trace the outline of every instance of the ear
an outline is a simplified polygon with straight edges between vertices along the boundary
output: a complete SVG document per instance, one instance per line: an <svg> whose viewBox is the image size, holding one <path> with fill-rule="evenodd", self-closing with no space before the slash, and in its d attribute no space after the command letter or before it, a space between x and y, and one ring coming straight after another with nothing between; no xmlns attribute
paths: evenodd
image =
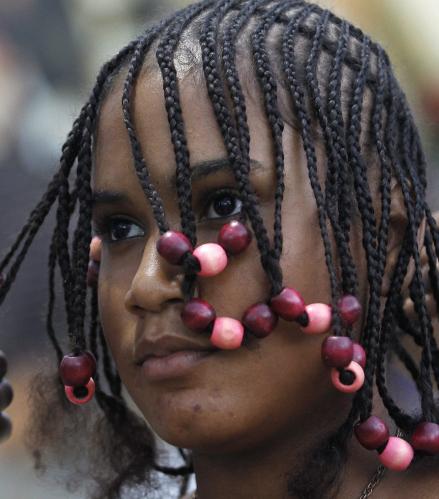
<svg viewBox="0 0 439 499"><path fill-rule="evenodd" d="M387 297L389 292L392 278L408 223L408 218L403 196L400 185L392 178L391 191L391 205L389 227L389 234L388 247L385 271L384 273L381 293L382 297ZM413 257L409 263L406 276L404 280L401 292L408 297L408 287L414 276L415 267ZM422 248L424 239L426 222L425 219L421 223L417 235L418 248ZM422 263L423 266L428 265L425 254Z"/></svg>

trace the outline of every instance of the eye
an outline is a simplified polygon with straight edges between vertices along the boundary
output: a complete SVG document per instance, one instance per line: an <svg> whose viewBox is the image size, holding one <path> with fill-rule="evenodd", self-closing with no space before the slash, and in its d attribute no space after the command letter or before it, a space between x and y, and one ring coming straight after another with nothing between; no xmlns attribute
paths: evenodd
<svg viewBox="0 0 439 499"><path fill-rule="evenodd" d="M97 224L96 231L97 234L107 238L110 243L117 242L137 237L143 237L145 234L144 229L139 225L130 219L117 217L111 217L101 223Z"/></svg>
<svg viewBox="0 0 439 499"><path fill-rule="evenodd" d="M242 209L242 202L235 192L228 190L222 190L214 193L210 198L207 204L207 207L205 211L205 217L208 219L227 218L241 213Z"/></svg>

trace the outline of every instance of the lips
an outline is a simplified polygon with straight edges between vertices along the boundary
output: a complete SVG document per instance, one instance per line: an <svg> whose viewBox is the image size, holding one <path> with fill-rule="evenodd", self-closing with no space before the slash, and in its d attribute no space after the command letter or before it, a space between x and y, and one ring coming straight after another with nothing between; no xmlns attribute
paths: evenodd
<svg viewBox="0 0 439 499"><path fill-rule="evenodd" d="M149 338L142 338L135 348L134 356L136 365L140 367L145 377L152 381L158 381L182 376L186 374L204 359L219 350L209 344L196 342L189 339L178 336L170 335L165 335L153 340Z"/></svg>

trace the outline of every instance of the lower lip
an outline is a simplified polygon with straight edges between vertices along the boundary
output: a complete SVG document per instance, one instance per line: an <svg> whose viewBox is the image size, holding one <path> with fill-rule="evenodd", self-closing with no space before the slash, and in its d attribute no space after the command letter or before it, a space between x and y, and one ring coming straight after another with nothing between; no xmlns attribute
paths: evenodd
<svg viewBox="0 0 439 499"><path fill-rule="evenodd" d="M191 351L179 351L163 357L149 357L141 364L142 373L147 378L154 381L163 380L179 377L184 375L206 358L215 353L214 351Z"/></svg>

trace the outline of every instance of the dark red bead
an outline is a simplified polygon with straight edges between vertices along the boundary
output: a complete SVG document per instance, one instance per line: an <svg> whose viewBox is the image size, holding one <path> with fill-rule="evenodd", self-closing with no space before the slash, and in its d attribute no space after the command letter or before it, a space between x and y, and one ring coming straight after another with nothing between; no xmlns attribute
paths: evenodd
<svg viewBox="0 0 439 499"><path fill-rule="evenodd" d="M193 252L193 247L190 241L183 233L174 231L168 231L159 238L156 245L158 253L167 261L172 264L177 265L181 263L184 256L187 252Z"/></svg>
<svg viewBox="0 0 439 499"><path fill-rule="evenodd" d="M328 336L324 341L322 345L321 356L323 361L328 367L341 368L348 366L353 359L353 342L349 337L337 336Z"/></svg>
<svg viewBox="0 0 439 499"><path fill-rule="evenodd" d="M240 222L235 220L223 225L218 236L218 242L228 254L236 255L244 251L249 245L252 239L251 233L247 227Z"/></svg>
<svg viewBox="0 0 439 499"><path fill-rule="evenodd" d="M10 418L5 414L0 413L0 442L1 442L9 438L12 432L12 424Z"/></svg>
<svg viewBox="0 0 439 499"><path fill-rule="evenodd" d="M96 368L96 360L91 352L83 352L77 355L71 353L64 356L60 364L59 373L64 385L76 387L86 385L91 377L94 375Z"/></svg>
<svg viewBox="0 0 439 499"><path fill-rule="evenodd" d="M439 425L435 423L427 422L423 422L418 424L413 434L410 442L412 446L416 451L420 451L427 454L433 455L439 453Z"/></svg>
<svg viewBox="0 0 439 499"><path fill-rule="evenodd" d="M265 337L269 335L277 325L278 318L267 304L263 303L258 303L249 307L245 312L243 316L242 323L257 337Z"/></svg>
<svg viewBox="0 0 439 499"><path fill-rule="evenodd" d="M340 312L340 316L343 322L347 325L352 325L357 321L361 314L361 306L358 300L355 296L351 295L344 295L338 302L338 307Z"/></svg>
<svg viewBox="0 0 439 499"><path fill-rule="evenodd" d="M298 319L305 311L305 302L299 293L292 288L284 288L280 293L271 299L270 304L271 310L285 320L290 321Z"/></svg>
<svg viewBox="0 0 439 499"><path fill-rule="evenodd" d="M7 361L5 356L3 352L1 350L0 352L0 380L4 377L7 371Z"/></svg>
<svg viewBox="0 0 439 499"><path fill-rule="evenodd" d="M181 317L184 324L190 329L196 331L201 331L207 328L216 318L216 313L213 307L208 302L198 298L194 298L186 303L181 313Z"/></svg>
<svg viewBox="0 0 439 499"><path fill-rule="evenodd" d="M357 439L361 445L367 449L372 450L378 449L384 446L387 442L389 438L389 431L387 426L383 420L375 416L370 416L368 419L356 425L354 431Z"/></svg>
<svg viewBox="0 0 439 499"><path fill-rule="evenodd" d="M355 342L353 344L353 356L352 360L359 364L363 369L365 369L366 363L366 353L364 349L359 343Z"/></svg>
<svg viewBox="0 0 439 499"><path fill-rule="evenodd" d="M7 381L4 381L0 383L0 411L2 411L6 409L11 403L13 399L13 390L11 386Z"/></svg>
<svg viewBox="0 0 439 499"><path fill-rule="evenodd" d="M88 265L87 276L87 284L89 287L93 287L97 285L99 273L99 262L92 260L90 260Z"/></svg>

